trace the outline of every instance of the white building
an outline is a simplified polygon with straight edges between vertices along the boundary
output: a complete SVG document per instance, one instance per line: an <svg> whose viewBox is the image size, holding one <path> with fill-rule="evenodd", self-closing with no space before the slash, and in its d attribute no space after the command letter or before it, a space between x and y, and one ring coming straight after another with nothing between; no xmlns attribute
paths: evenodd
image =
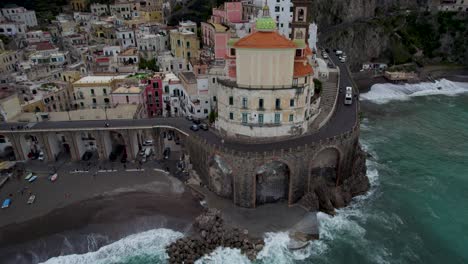
<svg viewBox="0 0 468 264"><path fill-rule="evenodd" d="M278 32L284 36L290 38L292 31L291 24L293 20L293 5L291 0L267 0L267 4L269 8L269 12L271 17L276 21ZM260 7L264 7L265 1L263 0L255 0L255 4Z"/></svg>
<svg viewBox="0 0 468 264"><path fill-rule="evenodd" d="M90 5L91 14L92 13L97 16L102 16L106 15L110 13L109 11L109 7L106 5L104 4L94 3Z"/></svg>
<svg viewBox="0 0 468 264"><path fill-rule="evenodd" d="M27 30L26 24L22 23L14 22L2 22L4 23L0 23L0 34L3 35L9 36L24 35L26 34L26 30Z"/></svg>
<svg viewBox="0 0 468 264"><path fill-rule="evenodd" d="M117 38L119 42L123 49L125 49L129 47L136 47L135 33L133 30L126 28L121 28L117 30L116 35Z"/></svg>
<svg viewBox="0 0 468 264"><path fill-rule="evenodd" d="M45 32L41 30L36 30L38 31L28 31L26 34L26 39L29 44L46 41L47 42L51 42L52 38L51 34L49 32Z"/></svg>
<svg viewBox="0 0 468 264"><path fill-rule="evenodd" d="M308 42L309 46L313 51L317 51L318 36L317 38L318 27L316 23L311 23L309 26L309 37Z"/></svg>
<svg viewBox="0 0 468 264"><path fill-rule="evenodd" d="M180 81L181 79L183 89L180 96L180 104L182 112L186 116L192 116L196 118L203 119L207 118L209 113L211 109L210 104L210 99L208 85L208 78L206 77L197 78L193 72L180 72L179 75Z"/></svg>
<svg viewBox="0 0 468 264"><path fill-rule="evenodd" d="M440 6L439 4L439 9L440 11L457 12L468 12L468 1L464 0L442 0Z"/></svg>
<svg viewBox="0 0 468 264"><path fill-rule="evenodd" d="M169 72L164 74L162 81L163 87L163 116L182 116L183 114L180 103L183 98L183 87L179 78L172 72Z"/></svg>
<svg viewBox="0 0 468 264"><path fill-rule="evenodd" d="M31 11L27 10L23 7L13 7L9 8L5 8L1 9L1 12L4 17L11 21L17 22L19 23L23 23L27 25L27 27L33 27L38 25L36 16L35 11Z"/></svg>
<svg viewBox="0 0 468 264"><path fill-rule="evenodd" d="M187 70L187 65L184 58L178 58L173 56L170 51L165 51L167 52L161 52L157 57L157 64L161 72L172 72L176 74L180 73L178 72L189 70L188 68Z"/></svg>
<svg viewBox="0 0 468 264"><path fill-rule="evenodd" d="M111 15L124 18L124 19L128 20L132 19L133 15L133 7L131 3L127 3L123 2L121 3L117 3L110 5L110 11Z"/></svg>
<svg viewBox="0 0 468 264"><path fill-rule="evenodd" d="M137 45L139 52L149 59L152 58L160 52L166 50L167 50L168 41L168 37L164 35L160 34L144 34L137 36Z"/></svg>

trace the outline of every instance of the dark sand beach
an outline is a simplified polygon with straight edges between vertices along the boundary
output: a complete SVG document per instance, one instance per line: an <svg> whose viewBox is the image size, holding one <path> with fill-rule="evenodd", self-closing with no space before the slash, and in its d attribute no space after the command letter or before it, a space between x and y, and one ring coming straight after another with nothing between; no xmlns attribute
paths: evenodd
<svg viewBox="0 0 468 264"><path fill-rule="evenodd" d="M59 180L53 183L48 180L46 175L40 175L37 181L31 184L21 179L13 179L0 191L1 199L13 193L13 202L11 208L0 210L0 255L1 263L37 263L58 255L88 252L131 234L157 228L168 228L185 232L189 230L194 219L202 210L199 201L184 184L166 173L145 167L145 171L97 173L95 177L93 173L59 173ZM26 204L30 191L37 196L35 203L31 205ZM25 185L29 187L23 195L19 192ZM63 244L70 244L64 249Z"/></svg>

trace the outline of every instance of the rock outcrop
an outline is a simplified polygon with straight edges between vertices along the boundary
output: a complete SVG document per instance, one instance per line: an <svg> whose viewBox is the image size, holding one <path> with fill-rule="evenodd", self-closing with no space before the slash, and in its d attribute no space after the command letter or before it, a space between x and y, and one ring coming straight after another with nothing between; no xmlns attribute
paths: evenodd
<svg viewBox="0 0 468 264"><path fill-rule="evenodd" d="M363 194L369 190L370 186L369 180L366 174L366 153L358 146L353 162L352 176L343 180L339 185L332 184L324 179L319 179L312 190L312 191L304 195L299 204L306 209L310 211L321 211L333 215L335 214L335 208L341 208L347 206L351 201L353 197Z"/></svg>
<svg viewBox="0 0 468 264"><path fill-rule="evenodd" d="M215 209L208 209L206 212L196 218L194 225L195 232L192 236L179 239L167 247L167 251L169 256L169 263L193 263L204 255L209 254L218 247L222 247L239 248L249 259L254 260L258 252L263 249L264 243L262 240L254 240L250 238L248 230L241 230L234 228L230 228L225 226L219 210Z"/></svg>

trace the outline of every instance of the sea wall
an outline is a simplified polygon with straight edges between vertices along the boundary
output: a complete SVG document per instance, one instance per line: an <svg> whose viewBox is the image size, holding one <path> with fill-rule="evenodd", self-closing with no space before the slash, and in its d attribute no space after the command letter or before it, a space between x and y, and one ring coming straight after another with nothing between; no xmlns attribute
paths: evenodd
<svg viewBox="0 0 468 264"><path fill-rule="evenodd" d="M229 148L211 144L201 138L194 136L188 137L185 141L185 149L190 156L190 160L202 183L219 196L232 199L235 204L242 207L253 208L261 204L286 200L291 205L301 201L301 205L311 210L322 210L328 212L333 212L333 208L343 207L349 203L352 197L363 193L369 189L369 183L365 173L365 156L359 145L359 124L350 131L315 143L305 144L298 147L286 149L280 148L266 152L257 152L254 143L251 151L240 151ZM316 203L307 202L308 199L316 200Z"/></svg>

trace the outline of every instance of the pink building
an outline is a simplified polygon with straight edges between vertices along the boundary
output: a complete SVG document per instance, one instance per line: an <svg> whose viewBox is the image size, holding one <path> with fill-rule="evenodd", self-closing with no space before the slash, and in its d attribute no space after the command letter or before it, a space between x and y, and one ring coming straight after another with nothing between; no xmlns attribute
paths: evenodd
<svg viewBox="0 0 468 264"><path fill-rule="evenodd" d="M143 92L143 90L141 87L133 86L121 86L113 91L111 95L112 102L114 106L122 104L126 104L143 105L145 104L145 100Z"/></svg>
<svg viewBox="0 0 468 264"><path fill-rule="evenodd" d="M149 118L163 115L162 114L163 105L162 96L163 92L162 87L163 87L162 83L162 79L160 75L157 74L152 77L146 81L146 86L144 91L144 95L146 100L146 107Z"/></svg>
<svg viewBox="0 0 468 264"><path fill-rule="evenodd" d="M223 59L226 53L227 43L230 36L229 28L221 24L209 21L207 22L202 22L201 24L202 32L202 36L203 46L209 48L211 52L215 59Z"/></svg>
<svg viewBox="0 0 468 264"><path fill-rule="evenodd" d="M213 8L212 13L212 21L216 23L222 23L226 24L231 23L238 23L242 22L243 9L242 2L226 2L222 5L217 8Z"/></svg>
<svg viewBox="0 0 468 264"><path fill-rule="evenodd" d="M226 53L227 43L230 37L230 34L228 25L232 24L241 23L243 22L242 17L243 11L242 2L226 2L218 8L213 8L212 13L211 19L206 22L201 22L202 34L202 41L204 46L210 49L213 59L223 59Z"/></svg>

